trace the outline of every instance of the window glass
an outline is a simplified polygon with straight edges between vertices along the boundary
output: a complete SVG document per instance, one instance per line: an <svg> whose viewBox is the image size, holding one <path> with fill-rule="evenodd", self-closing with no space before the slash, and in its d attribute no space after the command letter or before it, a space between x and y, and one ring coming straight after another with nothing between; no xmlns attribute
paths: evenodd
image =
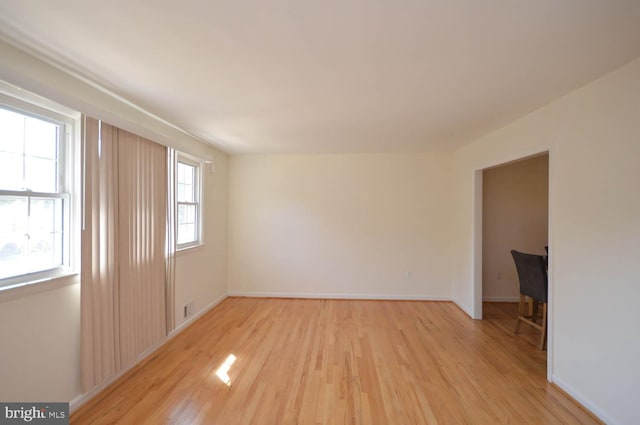
<svg viewBox="0 0 640 425"><path fill-rule="evenodd" d="M27 199L23 197L16 197L0 196L0 214L3 218L0 222L0 279L26 273L27 267L27 240L24 235L28 233L28 210Z"/></svg>
<svg viewBox="0 0 640 425"><path fill-rule="evenodd" d="M13 190L29 190L37 192L56 192L58 187L58 138L60 125L5 109L0 109L0 189Z"/></svg>
<svg viewBox="0 0 640 425"><path fill-rule="evenodd" d="M3 109L0 108L0 121L2 124L0 127L0 152L12 152L22 154L22 145L24 138L24 116L9 110Z"/></svg>
<svg viewBox="0 0 640 425"><path fill-rule="evenodd" d="M4 151L0 151L0 189L11 190L24 190L23 172L24 164L23 155Z"/></svg>
<svg viewBox="0 0 640 425"><path fill-rule="evenodd" d="M178 202L195 202L195 196L195 166L189 165L178 161L178 172L177 185L178 189L177 198Z"/></svg>
<svg viewBox="0 0 640 425"><path fill-rule="evenodd" d="M55 269L66 264L65 252L68 252L67 219L69 197L59 179L63 163L61 155L60 139L65 124L52 119L42 118L0 107L0 218L0 279L15 278L23 275ZM6 284L0 281L0 287Z"/></svg>
<svg viewBox="0 0 640 425"><path fill-rule="evenodd" d="M199 242L199 210L200 206L199 201L199 166L191 161L187 162L179 158L177 163L176 176L177 225L177 242L178 248L182 248L194 245Z"/></svg>

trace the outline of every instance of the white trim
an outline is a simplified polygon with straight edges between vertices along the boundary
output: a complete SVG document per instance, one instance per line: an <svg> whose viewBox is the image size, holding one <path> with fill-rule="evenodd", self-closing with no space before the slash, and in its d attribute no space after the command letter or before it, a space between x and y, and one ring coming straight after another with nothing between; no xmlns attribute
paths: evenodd
<svg viewBox="0 0 640 425"><path fill-rule="evenodd" d="M0 196L15 197L23 197L40 198L63 199L68 201L70 197L69 192L37 192L29 190L6 190L0 189Z"/></svg>
<svg viewBox="0 0 640 425"><path fill-rule="evenodd" d="M483 296L482 299L483 302L519 302L519 297L507 296Z"/></svg>
<svg viewBox="0 0 640 425"><path fill-rule="evenodd" d="M483 291L483 285L482 281L483 277L483 203L483 170L475 169L473 175L473 194L472 205L473 241L473 252L471 260L473 277L472 278L474 283L472 287L472 311L471 318L482 321L483 315L482 297Z"/></svg>
<svg viewBox="0 0 640 425"><path fill-rule="evenodd" d="M225 153L213 144L170 123L112 92L96 82L44 55L17 40L15 34L10 36L0 30L0 56L3 60L0 64L0 79L19 89L25 89L56 102L107 122L113 125L159 143L187 152L210 161L213 160L213 152ZM216 140L217 146L223 145Z"/></svg>
<svg viewBox="0 0 640 425"><path fill-rule="evenodd" d="M79 274L68 266L63 264L64 265L57 266L42 270L20 274L1 279L0 280L0 292L21 288L29 285L46 283L61 278L62 278Z"/></svg>
<svg viewBox="0 0 640 425"><path fill-rule="evenodd" d="M127 368L108 380L100 384L89 391L76 397L70 401L69 406L70 414L74 412L89 401L95 397L108 387L143 361L171 340L185 329L196 320L208 312L227 298L227 294L223 294L200 311L168 334L162 341L148 349L137 357L136 361Z"/></svg>
<svg viewBox="0 0 640 425"><path fill-rule="evenodd" d="M204 164L213 164L213 161L206 158L199 157L196 155L191 154L178 150L176 150L176 157L180 157L184 160L181 162L196 164L201 167Z"/></svg>
<svg viewBox="0 0 640 425"><path fill-rule="evenodd" d="M17 90L13 91L6 89L13 86L1 80L0 81L0 100L9 110L60 126L61 133L66 133L65 125L78 125L81 113L34 94L26 90Z"/></svg>
<svg viewBox="0 0 640 425"><path fill-rule="evenodd" d="M552 382L554 370L554 345L555 301L555 281L554 277L555 265L555 258L553 255L553 222L554 224L553 209L554 191L555 185L553 184L555 175L554 171L555 155L552 148L547 149L548 157L548 239L547 274L548 285L547 334L547 381Z"/></svg>
<svg viewBox="0 0 640 425"><path fill-rule="evenodd" d="M619 423L599 408L589 401L580 393L571 386L557 377L556 375L552 375L550 381L565 392L584 408L588 410L593 415L608 425L618 425Z"/></svg>
<svg viewBox="0 0 640 425"><path fill-rule="evenodd" d="M187 327L205 314L226 299L229 295L225 293L213 301L208 305L188 319L183 322L178 326L169 334L170 338L171 338L177 334L182 331Z"/></svg>
<svg viewBox="0 0 640 425"><path fill-rule="evenodd" d="M266 292L244 291L228 291L228 297L244 297L267 298L287 298L310 299L338 299L361 300L387 300L410 301L444 301L449 302L453 301L450 297L421 295L409 295L387 294L363 294L351 293L347 294L331 293L302 293L280 292Z"/></svg>
<svg viewBox="0 0 640 425"><path fill-rule="evenodd" d="M176 258L177 257L193 252L198 251L206 247L208 245L205 243L201 243L197 245L192 245L182 248L176 249L175 254Z"/></svg>
<svg viewBox="0 0 640 425"><path fill-rule="evenodd" d="M469 318L473 319L473 316L469 308L459 300L454 298L453 300L452 298L452 302L457 306L465 313L469 316Z"/></svg>
<svg viewBox="0 0 640 425"><path fill-rule="evenodd" d="M475 167L475 171L484 171L485 169L489 169L501 166L509 165L520 161L534 158L545 154L551 151L551 145L538 145L537 147L524 150L520 152L507 155L504 158L488 161L480 165Z"/></svg>
<svg viewBox="0 0 640 425"><path fill-rule="evenodd" d="M68 286L77 285L80 283L79 274L75 272L71 272L53 276L45 277L39 280L23 282L5 286L0 288L0 303L34 295L54 290Z"/></svg>
<svg viewBox="0 0 640 425"><path fill-rule="evenodd" d="M47 111L47 113L55 113L63 116L66 118L60 118L61 121L65 120L80 120L81 113L72 109L31 92L23 89L4 81L0 81L0 94L10 99L19 100L21 104L25 104L37 107L38 109Z"/></svg>

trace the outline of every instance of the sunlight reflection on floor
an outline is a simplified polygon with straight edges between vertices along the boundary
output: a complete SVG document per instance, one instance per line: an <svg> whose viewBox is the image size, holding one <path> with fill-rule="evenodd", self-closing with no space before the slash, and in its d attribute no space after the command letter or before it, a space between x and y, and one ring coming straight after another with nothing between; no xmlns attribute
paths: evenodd
<svg viewBox="0 0 640 425"><path fill-rule="evenodd" d="M216 374L220 380L226 384L227 386L231 386L231 381L229 375L228 377L228 372L235 361L237 356L230 354L219 368L217 369Z"/></svg>

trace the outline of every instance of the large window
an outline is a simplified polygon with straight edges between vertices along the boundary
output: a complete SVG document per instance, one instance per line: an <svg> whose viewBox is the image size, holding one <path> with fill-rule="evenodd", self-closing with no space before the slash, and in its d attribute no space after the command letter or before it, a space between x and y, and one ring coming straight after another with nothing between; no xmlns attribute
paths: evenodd
<svg viewBox="0 0 640 425"><path fill-rule="evenodd" d="M65 175L65 158L68 124L45 113L0 104L0 287L45 277L57 272L69 265L69 234L70 198Z"/></svg>
<svg viewBox="0 0 640 425"><path fill-rule="evenodd" d="M200 164L197 162L178 155L177 159L176 176L177 225L177 248L180 249L198 245L200 242Z"/></svg>

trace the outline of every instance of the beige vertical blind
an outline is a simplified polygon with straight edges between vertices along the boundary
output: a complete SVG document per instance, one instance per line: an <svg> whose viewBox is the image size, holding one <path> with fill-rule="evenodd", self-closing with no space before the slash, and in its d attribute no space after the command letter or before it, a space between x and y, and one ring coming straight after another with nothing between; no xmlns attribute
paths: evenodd
<svg viewBox="0 0 640 425"><path fill-rule="evenodd" d="M82 248L81 257L81 323L82 383L85 391L114 375L120 368L120 360L116 324L118 313L116 301L118 284L117 247L117 195L118 191L117 166L117 144L112 141L112 128L108 126L101 130L98 121L87 117L84 122L85 139L83 156L84 184L83 228L81 240Z"/></svg>
<svg viewBox="0 0 640 425"><path fill-rule="evenodd" d="M165 263L167 216L167 149L155 143L91 118L85 118L84 174L84 226L82 237L81 325L82 351L82 381L85 392L134 363L138 355L165 339L167 327L165 289L166 284Z"/></svg>
<svg viewBox="0 0 640 425"><path fill-rule="evenodd" d="M122 130L118 130L118 140L119 236L119 318L120 352L122 365L128 366L133 363L138 355L159 342L166 336L165 271L165 248L167 213L167 189L166 148L160 145Z"/></svg>

